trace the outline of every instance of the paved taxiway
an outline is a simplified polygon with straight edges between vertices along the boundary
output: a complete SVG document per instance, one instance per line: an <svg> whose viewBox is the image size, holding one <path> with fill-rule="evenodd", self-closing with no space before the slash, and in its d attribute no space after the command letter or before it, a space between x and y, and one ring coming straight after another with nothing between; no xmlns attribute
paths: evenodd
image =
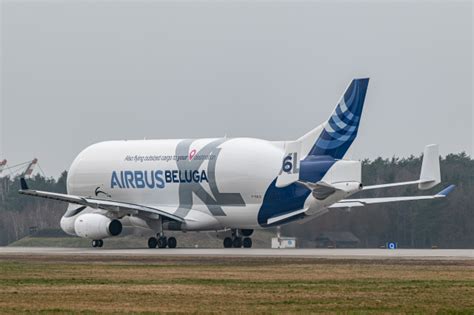
<svg viewBox="0 0 474 315"><path fill-rule="evenodd" d="M120 257L141 256L184 256L207 257L279 257L314 258L351 259L406 259L429 260L474 260L474 249L398 249L394 250L382 249L256 249L212 249L198 248L156 249L117 249L95 248L68 248L46 247L0 247L0 258L3 256L20 256L24 255L33 256L108 256Z"/></svg>

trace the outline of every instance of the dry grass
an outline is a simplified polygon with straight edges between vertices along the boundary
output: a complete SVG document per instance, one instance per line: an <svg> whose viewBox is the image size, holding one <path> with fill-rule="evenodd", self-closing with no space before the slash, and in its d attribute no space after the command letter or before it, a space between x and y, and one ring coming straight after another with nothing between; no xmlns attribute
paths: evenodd
<svg viewBox="0 0 474 315"><path fill-rule="evenodd" d="M33 263L29 257L4 259L0 263L0 313L35 312L50 312L67 313L71 312L124 313L135 312L236 313L355 312L359 313L402 312L430 313L441 312L460 312L470 314L474 313L474 263L470 261L451 263L442 262L392 261L356 261L301 259L250 258L198 258L168 257L164 258L136 257L118 261L111 258L88 257L70 261L65 257L36 257Z"/></svg>

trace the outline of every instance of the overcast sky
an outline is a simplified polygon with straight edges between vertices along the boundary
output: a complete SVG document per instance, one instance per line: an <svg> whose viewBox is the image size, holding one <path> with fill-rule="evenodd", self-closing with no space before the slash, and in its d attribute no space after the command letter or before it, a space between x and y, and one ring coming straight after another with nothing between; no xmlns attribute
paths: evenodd
<svg viewBox="0 0 474 315"><path fill-rule="evenodd" d="M365 158L419 155L425 144L438 143L442 154L465 151L473 155L473 5L471 1L417 2L311 1L1 1L1 100L0 157L14 164L37 157L47 176L56 176L68 167L76 155L86 146L99 141L114 139L228 137L256 137L272 140L295 139L327 119L344 89L353 77L371 77L359 135L350 152L350 158Z"/></svg>

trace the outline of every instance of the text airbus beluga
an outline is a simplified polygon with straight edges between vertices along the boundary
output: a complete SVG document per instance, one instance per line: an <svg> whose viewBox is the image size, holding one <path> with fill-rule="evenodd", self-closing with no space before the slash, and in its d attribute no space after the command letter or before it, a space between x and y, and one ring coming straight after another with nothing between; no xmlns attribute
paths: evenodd
<svg viewBox="0 0 474 315"><path fill-rule="evenodd" d="M111 141L95 144L85 149L76 157L69 170L67 182L67 194L30 190L25 180L21 178L21 194L69 202L69 206L60 223L63 230L69 234L91 239L93 247L102 247L104 238L120 235L124 226L148 229L155 235L148 240L148 247L173 248L178 244L175 238L165 236L166 230L191 231L229 231L224 240L224 247L252 247L252 241L250 237L254 230L317 217L334 208L360 207L370 204L423 199L433 199L445 197L455 186L450 186L435 195L398 197L347 199L350 195L365 190L404 185L417 184L420 189L428 189L440 183L439 153L437 145L425 146L420 178L412 181L369 186L363 186L361 182L361 162L342 159L357 135L369 79L353 79L329 119L295 141L283 141L277 142L251 138L233 138L165 140Z"/></svg>

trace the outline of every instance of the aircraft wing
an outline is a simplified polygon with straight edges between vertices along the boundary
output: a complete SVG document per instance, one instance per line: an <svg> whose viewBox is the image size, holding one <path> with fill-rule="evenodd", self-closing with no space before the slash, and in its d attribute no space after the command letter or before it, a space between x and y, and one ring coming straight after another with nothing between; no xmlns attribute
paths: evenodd
<svg viewBox="0 0 474 315"><path fill-rule="evenodd" d="M124 202L97 198L77 196L75 195L65 194L33 190L29 189L24 178L20 178L21 186L21 190L18 191L21 194L44 198L62 201L85 206L97 209L105 210L122 214L133 214L142 213L158 215L177 222L184 222L185 220L180 217L162 210L152 207Z"/></svg>
<svg viewBox="0 0 474 315"><path fill-rule="evenodd" d="M273 224L278 222L283 221L291 217L302 214L308 210L308 208L305 208L301 209L293 211L275 216L272 217L267 220L267 224Z"/></svg>
<svg viewBox="0 0 474 315"><path fill-rule="evenodd" d="M383 203L396 202L402 201L423 200L443 198L447 196L455 187L455 185L451 185L434 195L414 196L391 197L373 198L349 199L344 199L332 205L328 208L342 208L359 207L367 205Z"/></svg>

